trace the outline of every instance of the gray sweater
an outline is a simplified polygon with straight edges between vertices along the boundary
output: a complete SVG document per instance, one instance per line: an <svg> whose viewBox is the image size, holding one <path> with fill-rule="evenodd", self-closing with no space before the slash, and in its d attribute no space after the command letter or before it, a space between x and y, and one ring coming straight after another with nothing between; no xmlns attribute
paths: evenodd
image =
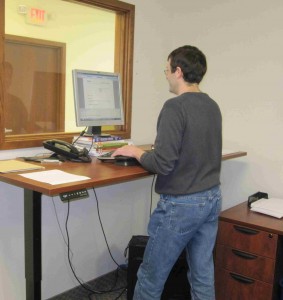
<svg viewBox="0 0 283 300"><path fill-rule="evenodd" d="M157 125L157 134L154 146L155 150L142 155L141 159L141 163L144 168L152 172L157 174L157 178L155 187L155 191L160 194L181 195L203 191L219 184L220 184L221 155L222 147L222 119L220 109L214 100L204 93L194 93L188 92L166 101L159 115Z"/></svg>

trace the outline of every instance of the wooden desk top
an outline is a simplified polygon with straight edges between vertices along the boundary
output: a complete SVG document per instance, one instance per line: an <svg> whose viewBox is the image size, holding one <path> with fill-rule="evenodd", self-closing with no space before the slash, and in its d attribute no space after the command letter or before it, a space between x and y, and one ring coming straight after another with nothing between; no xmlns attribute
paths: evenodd
<svg viewBox="0 0 283 300"><path fill-rule="evenodd" d="M226 153L222 155L222 161L228 160L231 159L240 157L247 156L247 152L241 151L235 151L237 152Z"/></svg>
<svg viewBox="0 0 283 300"><path fill-rule="evenodd" d="M57 169L77 175L87 176L92 179L76 182L66 184L52 185L28 179L18 175L18 173L14 173L0 174L0 181L2 181L19 187L29 189L49 196L53 196L62 193L81 189L85 188L98 187L120 183L153 175L140 166L130 166L126 167L122 166L118 166L112 163L104 163L94 158L93 157L92 163L85 163L65 162L61 164L45 164L45 170ZM247 155L247 153L241 151L223 155L223 160L235 158Z"/></svg>
<svg viewBox="0 0 283 300"><path fill-rule="evenodd" d="M44 164L46 170L57 169L77 175L90 177L92 179L64 184L52 185L28 179L18 175L17 173L0 174L0 180L17 186L39 192L43 194L51 196L70 191L93 187L97 187L119 183L145 177L151 174L140 166L132 166L126 167L122 166L118 166L112 163L105 163L101 162L94 158L91 163L84 163L66 162L59 164Z"/></svg>

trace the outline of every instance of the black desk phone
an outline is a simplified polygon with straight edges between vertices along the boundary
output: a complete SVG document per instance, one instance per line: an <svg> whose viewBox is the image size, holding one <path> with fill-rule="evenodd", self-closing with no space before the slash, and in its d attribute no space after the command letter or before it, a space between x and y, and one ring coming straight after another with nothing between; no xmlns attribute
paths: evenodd
<svg viewBox="0 0 283 300"><path fill-rule="evenodd" d="M84 147L83 150L79 150L73 145L64 141L60 140L52 139L54 140L48 140L43 142L43 146L47 149L53 151L56 155L61 156L65 159L68 160L78 162L91 162L91 158L88 153L88 150Z"/></svg>

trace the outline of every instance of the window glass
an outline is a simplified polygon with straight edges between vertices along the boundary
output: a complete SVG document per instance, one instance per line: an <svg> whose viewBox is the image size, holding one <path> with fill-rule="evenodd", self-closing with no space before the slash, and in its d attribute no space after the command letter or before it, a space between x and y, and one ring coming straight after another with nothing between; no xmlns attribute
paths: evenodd
<svg viewBox="0 0 283 300"><path fill-rule="evenodd" d="M74 102L72 78L72 69L81 69L121 73L121 77L125 124L103 128L103 132L118 135L124 138L130 138L131 132L131 113L132 91L134 28L135 6L121 1L101 0L0 0L0 115L0 149L10 149L40 146L44 140L54 138L60 139L71 142L73 138L83 128L78 128L75 123Z"/></svg>
<svg viewBox="0 0 283 300"><path fill-rule="evenodd" d="M10 0L5 2L5 34L18 37L18 36L27 37L34 41L34 45L38 44L39 47L32 47L25 42L11 43L5 41L5 52L7 85L5 106L5 127L7 135L26 133L35 133L57 131L78 131L75 121L72 79L72 69L81 69L114 72L115 13L91 6L57 0L40 1L36 0L22 1ZM61 43L66 53L58 53L51 48L54 41L54 45ZM65 105L63 104L65 116L56 105L59 101L65 101ZM40 47L45 41L49 42L51 47ZM61 121L56 116L56 112L63 117ZM14 118L16 111L19 118ZM48 91L44 88L49 87Z"/></svg>

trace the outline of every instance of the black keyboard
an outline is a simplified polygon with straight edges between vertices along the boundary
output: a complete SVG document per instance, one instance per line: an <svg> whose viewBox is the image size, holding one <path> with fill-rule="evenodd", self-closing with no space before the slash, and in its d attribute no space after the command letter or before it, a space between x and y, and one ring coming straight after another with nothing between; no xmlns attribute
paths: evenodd
<svg viewBox="0 0 283 300"><path fill-rule="evenodd" d="M111 156L114 151L111 151L107 152L101 155L97 156L98 159L103 161L104 160L113 160L114 162L115 158L116 157L111 157Z"/></svg>

